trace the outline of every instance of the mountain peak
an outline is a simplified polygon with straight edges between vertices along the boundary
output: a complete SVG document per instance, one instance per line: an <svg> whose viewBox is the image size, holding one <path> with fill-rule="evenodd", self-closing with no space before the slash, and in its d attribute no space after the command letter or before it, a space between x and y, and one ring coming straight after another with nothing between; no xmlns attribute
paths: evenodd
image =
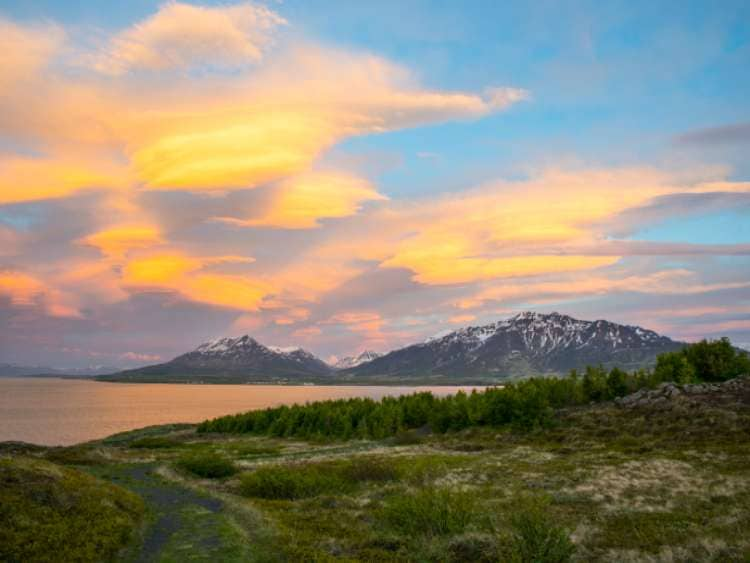
<svg viewBox="0 0 750 563"><path fill-rule="evenodd" d="M336 369L345 369L352 368L371 361L380 357L382 354L369 350L364 350L355 356L348 356L337 360L332 366Z"/></svg>
<svg viewBox="0 0 750 563"><path fill-rule="evenodd" d="M169 362L120 373L127 379L149 378L171 376L182 379L198 377L246 380L283 381L326 376L332 373L331 367L310 353L298 347L267 347L247 334L236 337L223 337L203 343L192 351L177 357Z"/></svg>
<svg viewBox="0 0 750 563"><path fill-rule="evenodd" d="M571 369L600 364L611 366L616 365L628 369L652 365L658 353L679 349L684 345L644 328L616 324L605 320L590 321L580 320L557 312L547 313L525 311L487 325L466 327L446 333L439 334L422 343L400 349L358 367L351 368L354 374L371 375L460 375L506 377L531 374L564 373Z"/></svg>

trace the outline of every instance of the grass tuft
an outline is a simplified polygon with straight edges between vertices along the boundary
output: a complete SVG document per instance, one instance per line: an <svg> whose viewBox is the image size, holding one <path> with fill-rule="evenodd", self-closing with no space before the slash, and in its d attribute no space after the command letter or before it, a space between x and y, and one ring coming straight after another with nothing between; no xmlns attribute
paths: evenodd
<svg viewBox="0 0 750 563"><path fill-rule="evenodd" d="M240 485L240 493L244 496L258 498L280 500L292 500L313 497L326 493L333 493L340 492L347 488L347 484L336 472L328 471L320 464L305 464L296 466L272 466L262 467L250 473L242 475Z"/></svg>
<svg viewBox="0 0 750 563"><path fill-rule="evenodd" d="M569 561L575 551L575 547L565 529L556 525L546 512L546 503L539 501L533 501L511 516L511 524L513 532L513 559L519 562L562 563Z"/></svg>
<svg viewBox="0 0 750 563"><path fill-rule="evenodd" d="M148 436L146 437L140 438L130 442L129 447L139 449L160 449L173 448L179 445L175 440L166 437L158 436Z"/></svg>
<svg viewBox="0 0 750 563"><path fill-rule="evenodd" d="M426 487L416 491L392 497L385 502L381 512L381 516L386 525L398 533L407 536L449 536L463 533L477 519L478 515L475 509L476 499L468 493L435 487Z"/></svg>
<svg viewBox="0 0 750 563"><path fill-rule="evenodd" d="M178 467L195 475L203 478L218 479L228 477L236 473L236 468L231 461L217 454L203 453L193 453L181 457L177 462Z"/></svg>

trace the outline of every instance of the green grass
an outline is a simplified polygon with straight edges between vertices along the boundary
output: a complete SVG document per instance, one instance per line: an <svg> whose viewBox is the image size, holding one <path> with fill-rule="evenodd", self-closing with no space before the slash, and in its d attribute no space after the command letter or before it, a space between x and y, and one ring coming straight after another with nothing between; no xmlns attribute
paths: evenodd
<svg viewBox="0 0 750 563"><path fill-rule="evenodd" d="M144 505L139 497L129 492L74 469L63 467L41 460L22 457L0 458L0 561L16 562L56 560L61 561L99 561L111 559L134 538L144 512Z"/></svg>
<svg viewBox="0 0 750 563"><path fill-rule="evenodd" d="M546 502L532 501L522 506L510 518L512 529L512 546L511 559L518 562L563 563L570 560L575 551L575 546L570 539L568 530L556 524L553 518L548 515Z"/></svg>
<svg viewBox="0 0 750 563"><path fill-rule="evenodd" d="M313 497L326 493L339 493L349 488L349 484L337 474L326 470L325 466L314 464L302 464L294 466L266 466L241 476L239 492L243 495L248 497L279 500L294 500Z"/></svg>
<svg viewBox="0 0 750 563"><path fill-rule="evenodd" d="M445 488L428 487L412 492L394 495L387 499L379 515L388 528L402 536L443 536L461 534L471 525L478 521L480 515L477 509L477 499L475 495Z"/></svg>
<svg viewBox="0 0 750 563"><path fill-rule="evenodd" d="M189 453L182 456L177 462L178 467L198 477L212 479L219 479L231 476L236 473L237 469L232 461L219 454L205 453L200 452L198 453Z"/></svg>
<svg viewBox="0 0 750 563"><path fill-rule="evenodd" d="M131 448L140 449L159 449L174 448L178 446L179 442L169 438L161 436L148 436L139 438L132 441L127 445Z"/></svg>

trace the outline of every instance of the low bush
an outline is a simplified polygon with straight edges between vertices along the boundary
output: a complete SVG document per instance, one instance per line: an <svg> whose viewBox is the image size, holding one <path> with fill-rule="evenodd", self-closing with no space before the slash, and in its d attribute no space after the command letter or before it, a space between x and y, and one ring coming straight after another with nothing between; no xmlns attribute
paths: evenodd
<svg viewBox="0 0 750 563"><path fill-rule="evenodd" d="M100 464L106 461L101 452L93 448L84 446L73 446L69 447L57 447L49 449L44 455L45 459L54 463L65 465L70 465L87 466Z"/></svg>
<svg viewBox="0 0 750 563"><path fill-rule="evenodd" d="M235 454L242 457L248 457L266 455L278 455L281 451L281 447L272 445L252 444L242 444L244 445L239 445L233 448Z"/></svg>
<svg viewBox="0 0 750 563"><path fill-rule="evenodd" d="M341 476L346 480L353 483L364 482L380 482L393 481L398 479L400 475L399 467L392 460L370 456L354 457L339 469Z"/></svg>
<svg viewBox="0 0 750 563"><path fill-rule="evenodd" d="M216 479L228 477L236 473L236 468L232 462L220 455L205 453L196 453L183 456L177 462L178 467L195 475L204 478Z"/></svg>
<svg viewBox="0 0 750 563"><path fill-rule="evenodd" d="M527 503L511 517L511 522L513 534L513 559L521 563L531 562L546 563L563 563L570 560L575 550L575 546L570 539L568 532L563 528L554 524L550 517L545 513L545 502L536 501Z"/></svg>
<svg viewBox="0 0 750 563"><path fill-rule="evenodd" d="M408 445L416 445L420 444L424 442L424 437L419 434L414 430L402 430L395 434L392 439L392 444L397 446Z"/></svg>
<svg viewBox="0 0 750 563"><path fill-rule="evenodd" d="M312 497L327 493L339 493L347 489L347 484L337 473L320 464L304 464L295 466L266 466L249 473L243 474L240 481L240 492L243 496L275 500L293 500Z"/></svg>
<svg viewBox="0 0 750 563"><path fill-rule="evenodd" d="M429 486L410 493L394 496L388 499L381 510L381 517L385 525L401 535L410 536L448 536L462 533L477 519L476 498L467 493L443 488Z"/></svg>
<svg viewBox="0 0 750 563"><path fill-rule="evenodd" d="M178 446L178 444L175 440L165 437L153 436L155 437L145 437L134 440L128 444L130 448L143 449L164 449Z"/></svg>

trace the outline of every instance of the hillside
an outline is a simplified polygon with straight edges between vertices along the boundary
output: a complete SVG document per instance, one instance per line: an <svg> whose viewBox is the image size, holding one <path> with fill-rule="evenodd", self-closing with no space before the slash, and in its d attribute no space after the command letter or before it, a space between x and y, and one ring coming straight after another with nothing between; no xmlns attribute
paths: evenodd
<svg viewBox="0 0 750 563"><path fill-rule="evenodd" d="M507 378L538 374L560 374L589 365L618 366L626 370L652 366L658 354L679 349L685 345L640 327L622 325L603 320L585 321L556 313L546 314L527 312L485 326L469 327L391 352L343 372L354 377L391 376L399 377L424 376L474 377L478 376Z"/></svg>

